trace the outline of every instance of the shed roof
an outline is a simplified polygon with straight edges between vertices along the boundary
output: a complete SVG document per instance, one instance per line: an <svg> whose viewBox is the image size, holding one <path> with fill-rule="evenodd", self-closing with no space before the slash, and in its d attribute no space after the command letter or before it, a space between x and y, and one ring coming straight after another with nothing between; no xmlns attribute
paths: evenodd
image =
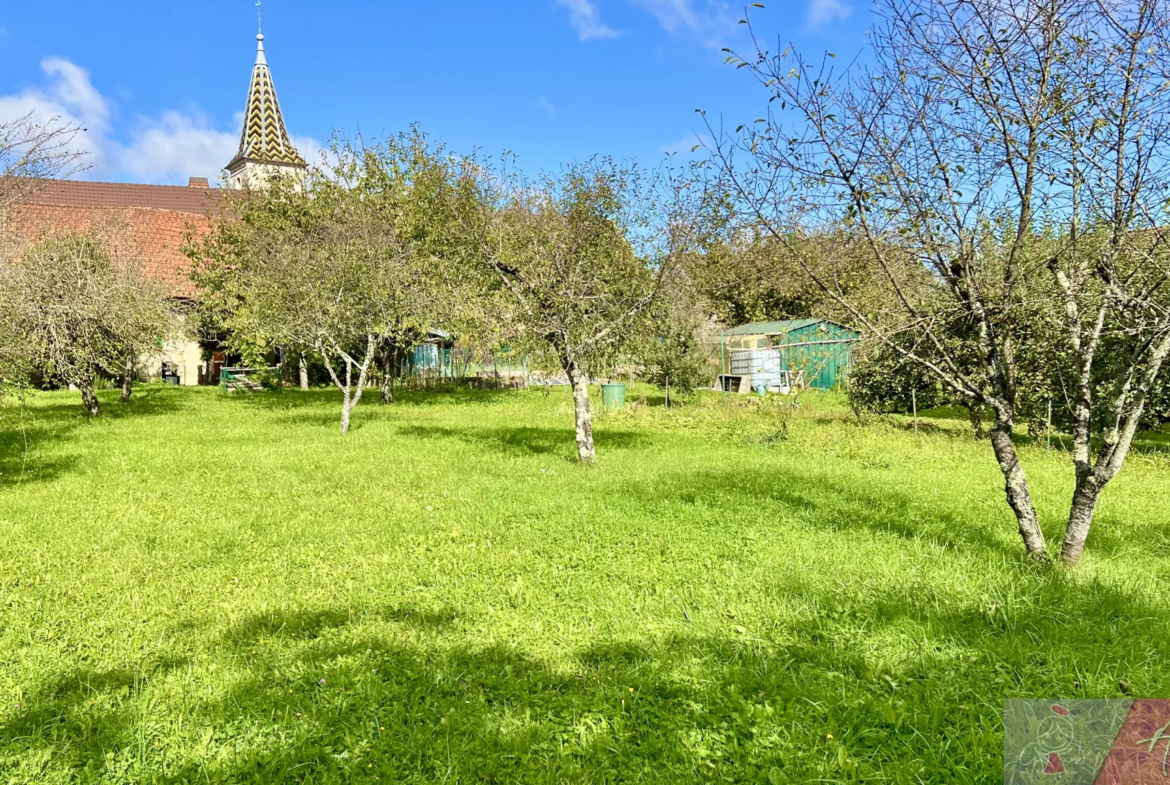
<svg viewBox="0 0 1170 785"><path fill-rule="evenodd" d="M857 332L846 326L826 319L814 318L752 323L739 326L723 332L728 336L751 335L770 335L783 334L821 324L831 324L844 329Z"/></svg>

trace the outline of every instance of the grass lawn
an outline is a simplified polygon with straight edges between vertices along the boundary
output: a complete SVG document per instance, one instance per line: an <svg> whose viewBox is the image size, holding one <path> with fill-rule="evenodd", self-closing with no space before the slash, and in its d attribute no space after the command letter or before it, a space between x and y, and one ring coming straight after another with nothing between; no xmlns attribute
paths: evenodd
<svg viewBox="0 0 1170 785"><path fill-rule="evenodd" d="M141 388L129 407L103 396L106 417L89 423L71 394L39 394L25 410L5 409L0 456L0 783L313 782L409 783L800 782L987 783L1002 781L1002 701L1009 697L1124 697L1170 697L1170 528L1170 459L1148 442L1107 492L1082 570L1075 575L1026 565L988 444L973 441L961 420L941 419L918 440L902 421L858 425L828 396L793 417L784 405L710 401L665 412L653 406L598 417L599 466L575 466L571 408L564 391L405 395L391 408L364 401L348 438L337 433L340 397L328 391L240 396L154 386ZM1050 539L1059 537L1071 472L1065 455L1026 445L1022 450Z"/></svg>

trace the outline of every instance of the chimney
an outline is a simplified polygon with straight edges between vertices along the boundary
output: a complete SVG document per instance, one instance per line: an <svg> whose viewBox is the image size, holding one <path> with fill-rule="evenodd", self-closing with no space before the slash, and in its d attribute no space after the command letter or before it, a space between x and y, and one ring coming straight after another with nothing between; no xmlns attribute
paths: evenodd
<svg viewBox="0 0 1170 785"><path fill-rule="evenodd" d="M191 177L189 180L189 187L194 188L201 188L206 189L210 187L208 178L202 177Z"/></svg>

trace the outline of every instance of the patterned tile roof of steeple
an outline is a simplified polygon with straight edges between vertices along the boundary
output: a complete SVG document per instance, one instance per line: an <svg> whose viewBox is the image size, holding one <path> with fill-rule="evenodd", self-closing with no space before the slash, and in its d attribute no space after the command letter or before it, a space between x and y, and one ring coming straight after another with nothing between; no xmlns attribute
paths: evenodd
<svg viewBox="0 0 1170 785"><path fill-rule="evenodd" d="M268 164L280 164L304 167L307 163L291 143L280 108L270 70L267 63L263 44L264 36L259 34L257 58L253 71L249 91L240 148L236 156L228 166L229 171L246 161Z"/></svg>

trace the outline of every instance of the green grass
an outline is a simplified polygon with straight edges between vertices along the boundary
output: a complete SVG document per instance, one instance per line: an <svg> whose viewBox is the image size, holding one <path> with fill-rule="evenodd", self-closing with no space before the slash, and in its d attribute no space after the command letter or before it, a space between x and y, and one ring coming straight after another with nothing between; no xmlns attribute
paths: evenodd
<svg viewBox="0 0 1170 785"><path fill-rule="evenodd" d="M793 417L785 405L711 401L666 412L652 406L598 417L599 466L575 465L570 406L563 391L404 396L392 409L362 403L348 439L337 433L339 397L325 391L225 398L216 391L147 387L126 408L105 397L106 418L88 423L70 394L38 395L26 410L5 410L0 467L0 783L325 782L397 783L1002 782L1002 700L1011 697L1122 697L1168 697L1170 459L1148 442L1106 494L1084 567L1075 574L1026 565L988 445L973 441L960 420L942 419L918 440L901 419L858 425L828 396ZM1022 449L1050 538L1058 537L1070 483L1066 456L1026 445Z"/></svg>

